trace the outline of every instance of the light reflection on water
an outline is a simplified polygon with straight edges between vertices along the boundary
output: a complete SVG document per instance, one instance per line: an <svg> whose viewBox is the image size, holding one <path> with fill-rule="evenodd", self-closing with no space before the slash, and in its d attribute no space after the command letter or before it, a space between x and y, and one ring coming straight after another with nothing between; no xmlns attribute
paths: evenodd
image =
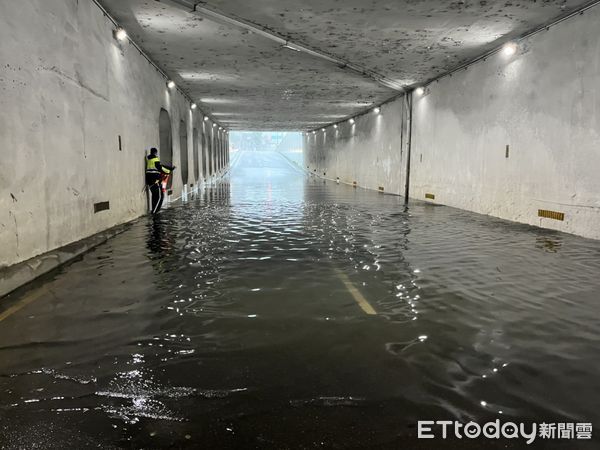
<svg viewBox="0 0 600 450"><path fill-rule="evenodd" d="M153 218L142 218L127 231L63 270L48 284L49 294L3 322L0 328L0 385L3 434L0 441L17 447L48 446L61 442L73 445L159 446L180 445L285 447L390 445L414 438L417 419L504 419L596 422L599 385L598 273L600 268L600 243L443 207L414 203L406 207L401 199L304 176L277 155L265 153L241 154L228 180ZM378 314L369 316L356 303L363 297Z"/></svg>

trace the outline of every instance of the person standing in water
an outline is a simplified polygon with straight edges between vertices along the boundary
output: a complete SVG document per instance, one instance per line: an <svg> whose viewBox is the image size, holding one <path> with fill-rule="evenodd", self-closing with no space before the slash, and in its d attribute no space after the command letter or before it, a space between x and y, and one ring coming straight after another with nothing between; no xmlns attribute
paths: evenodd
<svg viewBox="0 0 600 450"><path fill-rule="evenodd" d="M156 214L161 209L164 198L164 192L161 183L163 176L169 176L176 166L170 166L161 164L158 154L158 150L155 148L151 148L150 153L147 157L146 164L146 184L151 193L151 210L152 214Z"/></svg>

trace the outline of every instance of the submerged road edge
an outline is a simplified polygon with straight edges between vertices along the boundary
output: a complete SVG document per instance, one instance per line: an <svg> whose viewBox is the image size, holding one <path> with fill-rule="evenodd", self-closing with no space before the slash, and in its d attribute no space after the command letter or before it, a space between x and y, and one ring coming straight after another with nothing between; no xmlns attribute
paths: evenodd
<svg viewBox="0 0 600 450"><path fill-rule="evenodd" d="M8 267L0 268L0 302L10 293L74 259L83 254L106 242L106 241L128 229L130 224L140 218L139 217L115 226L78 241L74 242Z"/></svg>

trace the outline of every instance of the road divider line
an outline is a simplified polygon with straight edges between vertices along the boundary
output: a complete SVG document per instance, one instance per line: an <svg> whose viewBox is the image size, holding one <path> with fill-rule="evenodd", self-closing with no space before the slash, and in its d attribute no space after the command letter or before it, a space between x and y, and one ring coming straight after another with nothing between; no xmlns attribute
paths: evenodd
<svg viewBox="0 0 600 450"><path fill-rule="evenodd" d="M48 287L43 287L27 295L16 303L1 313L0 314L0 322L1 322L20 310L26 306L49 292Z"/></svg>
<svg viewBox="0 0 600 450"><path fill-rule="evenodd" d="M334 270L346 288L353 297L360 307L366 314L371 315L376 315L377 313L375 310L367 300L351 281L348 276L339 269L335 268Z"/></svg>

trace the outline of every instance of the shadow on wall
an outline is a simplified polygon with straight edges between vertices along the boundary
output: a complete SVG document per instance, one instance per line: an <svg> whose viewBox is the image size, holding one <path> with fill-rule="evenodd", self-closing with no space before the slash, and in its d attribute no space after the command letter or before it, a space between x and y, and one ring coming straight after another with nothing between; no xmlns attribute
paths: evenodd
<svg viewBox="0 0 600 450"><path fill-rule="evenodd" d="M180 137L180 171L183 185L188 184L188 146L187 127L185 121L180 121L179 131Z"/></svg>
<svg viewBox="0 0 600 450"><path fill-rule="evenodd" d="M202 150L201 148L202 155L202 170L203 178L207 178L208 173L207 172L208 165L207 160L207 141L206 132L202 132Z"/></svg>
<svg viewBox="0 0 600 450"><path fill-rule="evenodd" d="M194 182L196 183L199 181L200 177L199 163L198 144L198 132L197 128L193 128L193 160L194 168L193 166L194 172Z"/></svg>
<svg viewBox="0 0 600 450"><path fill-rule="evenodd" d="M212 128L209 128L208 145L208 156L209 166L208 164L209 175L211 175L214 173L213 164L213 143Z"/></svg>
<svg viewBox="0 0 600 450"><path fill-rule="evenodd" d="M161 161L166 165L173 165L172 135L172 132L170 118L168 113L165 109L161 109L159 119L159 154ZM166 186L170 189L172 185L172 177L169 177L168 186Z"/></svg>

